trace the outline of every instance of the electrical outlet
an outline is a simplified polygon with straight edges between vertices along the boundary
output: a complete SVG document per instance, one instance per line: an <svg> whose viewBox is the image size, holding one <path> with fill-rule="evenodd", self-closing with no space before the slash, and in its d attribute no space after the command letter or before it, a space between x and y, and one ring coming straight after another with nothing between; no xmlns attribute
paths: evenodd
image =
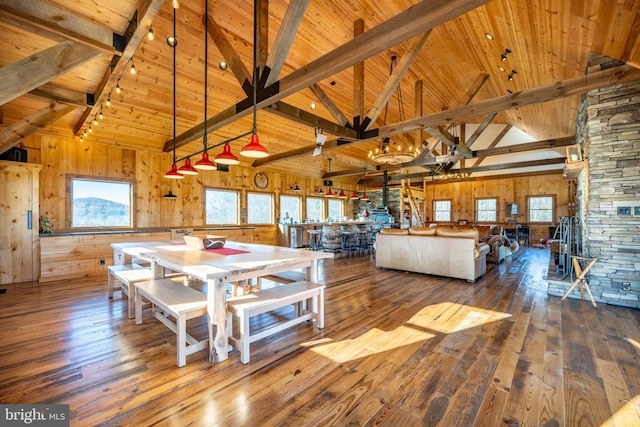
<svg viewBox="0 0 640 427"><path fill-rule="evenodd" d="M104 265L105 264L105 260L106 259L102 258L99 260L99 264L101 265Z"/></svg>
<svg viewBox="0 0 640 427"><path fill-rule="evenodd" d="M618 207L617 210L617 214L620 215L631 215L631 207Z"/></svg>

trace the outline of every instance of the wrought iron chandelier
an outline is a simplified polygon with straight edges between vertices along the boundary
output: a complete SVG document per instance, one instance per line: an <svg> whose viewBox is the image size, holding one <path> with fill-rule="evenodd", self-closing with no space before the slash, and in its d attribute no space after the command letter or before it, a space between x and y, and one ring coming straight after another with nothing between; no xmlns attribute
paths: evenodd
<svg viewBox="0 0 640 427"><path fill-rule="evenodd" d="M380 147L370 151L368 155L369 159L377 163L392 165L402 164L413 160L420 154L420 149L415 147L410 143L403 141L400 136L395 136L391 138L387 137L382 140ZM401 122L405 120L404 110L401 87L399 81L396 87L396 96L398 104L399 118ZM397 57L394 54L391 58L390 77L396 64ZM383 125L385 125L389 103L386 104Z"/></svg>

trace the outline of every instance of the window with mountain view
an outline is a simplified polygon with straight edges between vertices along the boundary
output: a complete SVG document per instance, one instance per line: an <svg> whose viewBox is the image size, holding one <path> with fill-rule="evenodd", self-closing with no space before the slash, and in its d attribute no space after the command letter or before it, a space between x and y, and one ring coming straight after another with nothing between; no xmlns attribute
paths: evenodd
<svg viewBox="0 0 640 427"><path fill-rule="evenodd" d="M128 182L77 178L71 178L70 186L72 194L71 215L71 228L99 228L122 227L132 227L132 202L133 184Z"/></svg>

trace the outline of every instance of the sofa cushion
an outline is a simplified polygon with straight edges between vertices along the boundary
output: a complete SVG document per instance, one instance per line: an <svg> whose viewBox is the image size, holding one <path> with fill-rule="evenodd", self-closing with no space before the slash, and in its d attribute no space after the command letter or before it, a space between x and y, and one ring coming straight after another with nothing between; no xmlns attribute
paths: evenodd
<svg viewBox="0 0 640 427"><path fill-rule="evenodd" d="M478 230L472 229L456 229L448 227L436 227L436 236L451 237L467 238L479 240L479 235Z"/></svg>
<svg viewBox="0 0 640 427"><path fill-rule="evenodd" d="M409 234L412 235L424 235L435 236L436 234L436 228L434 227L410 227L409 230Z"/></svg>
<svg viewBox="0 0 640 427"><path fill-rule="evenodd" d="M384 234L389 234L408 235L409 233L410 232L406 229L388 228L387 228L382 228L380 232Z"/></svg>
<svg viewBox="0 0 640 427"><path fill-rule="evenodd" d="M477 258L487 254L490 252L490 247L488 244L484 243L480 243L476 246L475 251L475 258Z"/></svg>

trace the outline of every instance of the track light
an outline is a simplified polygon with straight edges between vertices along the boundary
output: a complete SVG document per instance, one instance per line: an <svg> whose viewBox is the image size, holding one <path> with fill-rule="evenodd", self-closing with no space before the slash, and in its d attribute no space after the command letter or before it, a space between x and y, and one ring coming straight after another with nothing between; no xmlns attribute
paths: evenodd
<svg viewBox="0 0 640 427"><path fill-rule="evenodd" d="M130 70L131 74L135 75L137 71L136 70L134 63L133 56L131 59L131 65Z"/></svg>
<svg viewBox="0 0 640 427"><path fill-rule="evenodd" d="M511 53L512 52L511 50L507 48L503 54L501 54L501 61L506 61L507 57L507 55Z"/></svg>
<svg viewBox="0 0 640 427"><path fill-rule="evenodd" d="M509 81L513 80L515 74L517 74L517 71L516 70L512 70L510 74L509 74L507 78L508 78Z"/></svg>
<svg viewBox="0 0 640 427"><path fill-rule="evenodd" d="M109 92L108 97L106 101L106 106L109 107L111 106L111 102L110 95L111 97L111 92Z"/></svg>
<svg viewBox="0 0 640 427"><path fill-rule="evenodd" d="M153 30L151 26L150 25L147 35L148 40L153 41L155 38Z"/></svg>

